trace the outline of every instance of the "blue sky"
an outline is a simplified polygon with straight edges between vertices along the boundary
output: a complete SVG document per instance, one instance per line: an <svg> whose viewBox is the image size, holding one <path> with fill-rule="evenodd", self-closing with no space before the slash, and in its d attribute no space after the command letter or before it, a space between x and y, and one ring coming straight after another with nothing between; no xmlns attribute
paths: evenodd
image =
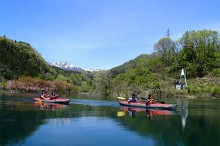
<svg viewBox="0 0 220 146"><path fill-rule="evenodd" d="M142 54L151 54L155 43L165 36L169 27L171 39L176 40L180 38L186 31L208 29L220 32L220 0L0 0L0 36L4 35L9 38L14 40L27 42L33 46L49 63L62 62L67 62L86 69L110 69L137 57Z"/></svg>

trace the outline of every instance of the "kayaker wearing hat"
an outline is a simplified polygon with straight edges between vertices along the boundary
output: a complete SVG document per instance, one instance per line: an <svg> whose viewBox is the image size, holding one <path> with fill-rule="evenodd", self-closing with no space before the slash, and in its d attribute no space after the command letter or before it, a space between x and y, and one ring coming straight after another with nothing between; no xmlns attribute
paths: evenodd
<svg viewBox="0 0 220 146"><path fill-rule="evenodd" d="M133 93L131 98L129 98L128 103L133 102L137 102L136 95L134 94Z"/></svg>

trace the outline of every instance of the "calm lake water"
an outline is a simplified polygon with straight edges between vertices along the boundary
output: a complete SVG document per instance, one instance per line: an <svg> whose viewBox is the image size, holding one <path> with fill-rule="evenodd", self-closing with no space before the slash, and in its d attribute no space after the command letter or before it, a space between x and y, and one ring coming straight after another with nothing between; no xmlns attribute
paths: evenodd
<svg viewBox="0 0 220 146"><path fill-rule="evenodd" d="M19 146L51 146L55 145L72 146L141 146L212 146L220 146L220 100L198 100L172 99L167 102L176 103L178 106L175 111L159 110L152 110L129 108L120 106L117 101L101 100L91 100L86 99L72 98L70 105L52 104L44 104L34 103L31 97L13 96L0 95L0 145Z"/></svg>

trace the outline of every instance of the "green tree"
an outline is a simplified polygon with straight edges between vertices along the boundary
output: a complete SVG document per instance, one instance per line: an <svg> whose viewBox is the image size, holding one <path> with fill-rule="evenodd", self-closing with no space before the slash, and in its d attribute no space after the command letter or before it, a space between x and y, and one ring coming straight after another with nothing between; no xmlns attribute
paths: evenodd
<svg viewBox="0 0 220 146"><path fill-rule="evenodd" d="M102 92L103 95L108 96L112 93L113 84L112 83L112 73L109 71L99 71L101 72L97 72L96 75L95 80L97 89Z"/></svg>
<svg viewBox="0 0 220 146"><path fill-rule="evenodd" d="M157 53L162 59L164 62L165 66L167 66L171 64L174 61L176 54L175 50L176 52L175 43L170 39L172 38L167 37L165 38L160 39L154 46L154 49Z"/></svg>
<svg viewBox="0 0 220 146"><path fill-rule="evenodd" d="M212 70L216 67L219 66L218 58L217 57L219 53L219 37L218 32L209 30L204 30L200 31L196 31L186 32L181 39L181 42L183 47L180 53L179 62L180 67L189 68L187 69L191 72L191 76L199 76L201 77L208 74L208 72Z"/></svg>

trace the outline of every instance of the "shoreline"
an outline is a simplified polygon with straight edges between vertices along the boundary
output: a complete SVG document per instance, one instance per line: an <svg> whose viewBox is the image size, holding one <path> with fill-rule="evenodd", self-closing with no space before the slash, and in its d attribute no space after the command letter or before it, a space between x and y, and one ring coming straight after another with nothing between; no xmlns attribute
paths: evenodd
<svg viewBox="0 0 220 146"><path fill-rule="evenodd" d="M170 92L166 92L166 94L163 90L163 94L160 95L156 93L153 93L154 97L161 99L172 99L172 98L176 99L180 98L185 99L195 99L214 100L220 100L220 98L215 97L211 96L207 96L207 94L203 93L205 94L197 95L181 94L177 92L170 94ZM76 98L91 98L100 99L101 96L101 99L113 99L118 96L115 95L117 94L112 94L112 96L110 97L106 97L100 93L94 92L88 92L90 93L84 92L65 92L56 92L63 97L70 96L79 96ZM29 92L14 90L0 90L0 95L15 95L28 96L35 97L33 96L38 96L40 94L40 90L39 92ZM49 93L51 92L49 91L48 91Z"/></svg>

